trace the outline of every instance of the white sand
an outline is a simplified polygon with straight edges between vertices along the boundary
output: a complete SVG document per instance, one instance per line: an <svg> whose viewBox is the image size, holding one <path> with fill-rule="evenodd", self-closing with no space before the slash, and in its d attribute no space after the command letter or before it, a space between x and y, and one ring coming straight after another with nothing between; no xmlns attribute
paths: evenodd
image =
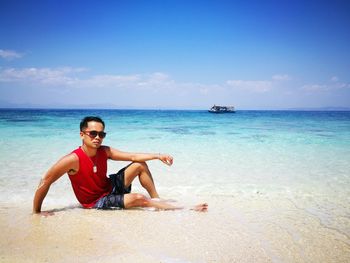
<svg viewBox="0 0 350 263"><path fill-rule="evenodd" d="M1 231L0 248L0 262L148 262L350 262L350 241L347 235L336 230L325 226L315 217L307 213L288 200L283 198L272 200L261 194L257 194L250 197L228 196L213 196L208 200L209 210L206 214L186 210L178 211L163 211L153 212L142 210L130 210L108 211L87 210L76 207L67 207L48 218L30 215L31 210L30 203L24 208L0 206L0 227ZM344 224L349 224L349 219L345 219ZM205 197L195 197L201 200Z"/></svg>

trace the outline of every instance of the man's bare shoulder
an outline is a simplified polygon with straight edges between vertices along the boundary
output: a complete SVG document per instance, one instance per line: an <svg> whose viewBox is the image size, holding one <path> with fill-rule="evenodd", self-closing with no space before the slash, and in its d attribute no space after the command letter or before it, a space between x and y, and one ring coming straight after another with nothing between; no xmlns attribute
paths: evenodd
<svg viewBox="0 0 350 263"><path fill-rule="evenodd" d="M60 160L61 161L68 163L73 163L79 161L79 159L77 155L78 154L71 152L73 153L70 153L62 157Z"/></svg>
<svg viewBox="0 0 350 263"><path fill-rule="evenodd" d="M77 155L78 154L73 153L69 153L61 158L58 162L58 164L62 165L62 166L66 167L68 174L72 175L79 171L79 159Z"/></svg>
<svg viewBox="0 0 350 263"><path fill-rule="evenodd" d="M111 153L111 149L113 149L109 146L103 145L99 148L103 150L104 150L107 155L108 158L110 158Z"/></svg>
<svg viewBox="0 0 350 263"><path fill-rule="evenodd" d="M106 145L102 145L101 144L100 149L104 149L102 150L107 151L111 149L111 147Z"/></svg>
<svg viewBox="0 0 350 263"><path fill-rule="evenodd" d="M114 160L122 160L123 154L125 154L125 153L115 148L108 146L100 146L103 147L106 153L108 158Z"/></svg>

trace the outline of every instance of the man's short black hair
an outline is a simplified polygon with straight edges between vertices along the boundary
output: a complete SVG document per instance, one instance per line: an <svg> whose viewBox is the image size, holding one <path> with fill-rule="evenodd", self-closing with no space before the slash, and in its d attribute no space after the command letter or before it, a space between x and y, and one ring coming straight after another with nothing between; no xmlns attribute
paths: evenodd
<svg viewBox="0 0 350 263"><path fill-rule="evenodd" d="M99 117L95 116L88 116L84 118L83 118L81 122L80 123L80 131L82 131L88 127L88 122L91 122L92 121L101 123L103 126L103 128L105 128L105 124L103 120Z"/></svg>

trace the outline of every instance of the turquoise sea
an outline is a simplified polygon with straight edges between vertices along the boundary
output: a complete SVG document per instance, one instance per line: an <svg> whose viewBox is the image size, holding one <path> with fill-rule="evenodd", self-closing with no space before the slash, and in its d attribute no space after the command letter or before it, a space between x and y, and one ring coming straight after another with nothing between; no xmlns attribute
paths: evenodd
<svg viewBox="0 0 350 263"><path fill-rule="evenodd" d="M349 249L350 223L350 112L327 111L238 111L233 114L212 114L205 111L165 110L69 110L37 109L1 109L0 114L0 161L1 165L0 180L0 207L23 208L30 211L34 191L41 177L51 165L64 155L69 153L81 144L79 133L79 122L86 115L96 115L102 117L106 123L107 137L103 143L124 151L166 153L173 155L175 164L170 168L157 161L148 162L159 190L164 197L182 200L203 199L209 201L228 197L237 206L243 203L248 206L259 201L256 197L262 198L272 206L279 200L292 205L296 211L302 212L299 218L309 216L319 221L322 226L344 236ZM44 203L45 208L65 207L77 204L68 181L65 177L53 185ZM112 161L109 165L109 172L113 172L126 164ZM136 182L133 191L144 191ZM261 207L259 212L262 216L267 207Z"/></svg>
<svg viewBox="0 0 350 263"><path fill-rule="evenodd" d="M239 111L234 114L211 114L205 111L184 111L128 110L40 110L4 109L0 112L0 128L3 134L0 138L1 149L0 161L2 165L1 180L1 187L13 186L20 182L22 186L30 187L54 161L80 145L79 130L79 122L85 115L97 115L105 119L107 135L104 143L124 151L155 152L165 152L173 155L175 159L174 167L181 177L173 181L169 191L180 186L194 186L190 191L198 191L207 194L223 193L228 194L237 191L248 191L252 190L263 191L327 191L349 196L350 182L350 112L271 111Z"/></svg>

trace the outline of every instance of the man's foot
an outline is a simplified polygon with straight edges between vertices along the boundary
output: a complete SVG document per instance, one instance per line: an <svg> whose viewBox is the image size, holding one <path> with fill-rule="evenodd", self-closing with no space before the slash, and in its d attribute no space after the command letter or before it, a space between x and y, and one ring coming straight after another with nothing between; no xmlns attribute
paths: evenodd
<svg viewBox="0 0 350 263"><path fill-rule="evenodd" d="M190 209L198 212L206 212L208 209L208 204L206 203L201 203L203 204L199 204L195 206L192 208Z"/></svg>

